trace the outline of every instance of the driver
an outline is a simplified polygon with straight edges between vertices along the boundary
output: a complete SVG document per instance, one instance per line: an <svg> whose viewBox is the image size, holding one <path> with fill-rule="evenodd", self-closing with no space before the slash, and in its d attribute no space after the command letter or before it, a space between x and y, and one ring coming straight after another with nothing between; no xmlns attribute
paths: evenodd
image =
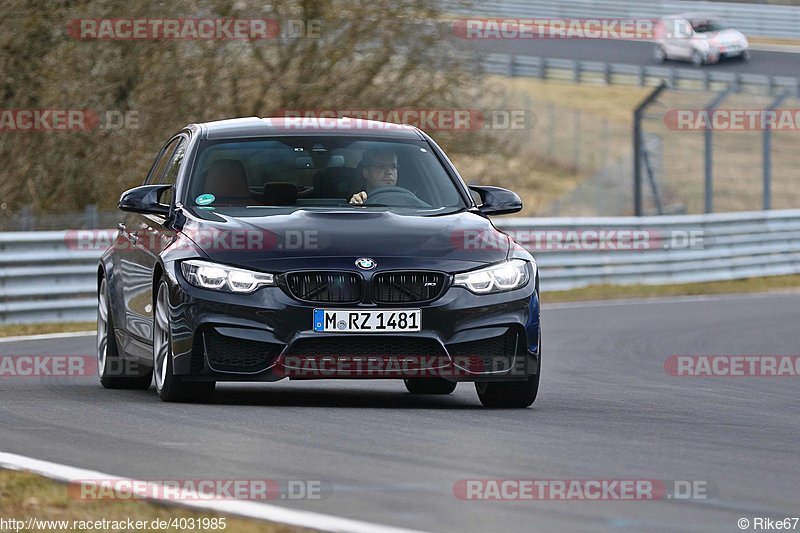
<svg viewBox="0 0 800 533"><path fill-rule="evenodd" d="M353 195L349 201L350 204L363 204L366 200L368 196L368 192L379 188L396 186L398 169L396 153L390 150L379 150L369 150L365 152L360 165L362 174L366 182L366 191L361 191Z"/></svg>

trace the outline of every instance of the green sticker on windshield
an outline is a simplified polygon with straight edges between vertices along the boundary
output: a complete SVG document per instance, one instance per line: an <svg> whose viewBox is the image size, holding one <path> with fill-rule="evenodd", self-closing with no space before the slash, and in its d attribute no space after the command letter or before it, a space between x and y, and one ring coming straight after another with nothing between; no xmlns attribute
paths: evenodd
<svg viewBox="0 0 800 533"><path fill-rule="evenodd" d="M215 196L212 194L200 194L196 199L196 203L199 205L207 205L213 203L215 200Z"/></svg>

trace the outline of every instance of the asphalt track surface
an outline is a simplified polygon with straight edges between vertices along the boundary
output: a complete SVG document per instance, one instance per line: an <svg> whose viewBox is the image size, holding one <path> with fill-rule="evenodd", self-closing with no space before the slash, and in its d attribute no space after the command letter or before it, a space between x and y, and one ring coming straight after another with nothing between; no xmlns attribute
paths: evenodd
<svg viewBox="0 0 800 533"><path fill-rule="evenodd" d="M738 518L797 516L800 509L798 445L800 441L800 377L674 377L664 370L665 359L672 354L800 354L800 294L771 294L544 307L544 374L539 401L530 409L488 410L481 407L471 384L462 384L448 397L412 397L398 381L327 381L221 385L211 404L165 404L152 391L105 391L94 378L0 378L0 450L101 472L141 479L283 479L324 481L332 491L327 499L277 502L281 505L394 526L433 531L551 531L558 530L737 531ZM706 481L714 493L711 498L686 501L464 501L454 497L453 484L463 479L638 479ZM0 354L93 354L94 337L0 343Z"/></svg>
<svg viewBox="0 0 800 533"><path fill-rule="evenodd" d="M653 57L654 44L649 42L593 39L527 39L481 40L473 39L468 42L474 43L478 50L489 53L519 54L549 58L568 59L651 66L661 66ZM796 77L800 76L800 53L757 50L753 50L751 60L744 62L737 59L725 60L717 64L705 65L701 68L711 71L718 71L778 76ZM694 69L688 62L668 61L663 66Z"/></svg>

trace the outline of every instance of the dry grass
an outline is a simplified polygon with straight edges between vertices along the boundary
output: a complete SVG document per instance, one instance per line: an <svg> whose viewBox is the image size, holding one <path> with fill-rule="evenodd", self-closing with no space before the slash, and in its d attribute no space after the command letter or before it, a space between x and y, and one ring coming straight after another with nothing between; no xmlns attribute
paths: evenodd
<svg viewBox="0 0 800 533"><path fill-rule="evenodd" d="M0 470L0 517L7 520L11 518L24 521L31 517L42 520L94 521L103 520L116 521L138 520L150 522L155 519L167 520L177 518L193 519L226 517L225 531L248 533L297 533L311 530L284 525L232 517L216 513L190 510L176 506L160 505L144 501L114 500L79 500L69 495L66 484L59 483L38 475L25 472ZM65 529L58 528L52 530L75 532L87 530L69 527ZM185 531L181 529L170 528L161 531Z"/></svg>
<svg viewBox="0 0 800 533"><path fill-rule="evenodd" d="M531 113L530 127L522 130L492 132L493 140L508 153L511 146L512 156L471 155L458 152L457 148L450 151L455 164L467 181L510 187L521 195L524 207L521 216L534 216L546 213L554 200L573 189L602 168L630 155L630 133L633 108L651 89L626 86L591 86L540 80L529 78L511 78L493 76L488 78L487 90L496 97L489 105L497 109L525 110Z"/></svg>
<svg viewBox="0 0 800 533"><path fill-rule="evenodd" d="M718 211L759 210L762 205L762 192L763 136L761 131L718 131L713 132L714 209ZM704 198L704 131L678 131L668 129L662 121L650 120L646 128L662 138L663 149L661 181L667 195L687 206L689 212L701 212ZM796 148L800 132L796 130L773 131L772 148L772 175L773 209L800 207L800 190L797 186L797 169L800 165L800 152ZM663 99L661 114L670 109L703 109L714 96L706 93L676 95L668 93ZM720 109L765 109L773 99L755 95L735 94L725 100ZM780 106L784 109L797 109L799 102L790 99Z"/></svg>
<svg viewBox="0 0 800 533"><path fill-rule="evenodd" d="M63 323L29 324L16 324L0 326L0 337L31 335L68 332L91 331L96 329L96 322L65 322Z"/></svg>
<svg viewBox="0 0 800 533"><path fill-rule="evenodd" d="M789 46L800 47L800 40L796 39L779 38L759 37L752 37L748 36L748 41L752 44L761 44L774 45Z"/></svg>
<svg viewBox="0 0 800 533"><path fill-rule="evenodd" d="M516 185L524 194L523 200L535 206L526 215L537 215L550 199L570 189L599 169L597 157L585 159L602 148L607 166L617 158L631 157L632 111L652 89L632 86L595 86L520 78L493 77L491 82L508 90L512 102L528 101L538 119L521 155L520 173L515 173ZM665 92L644 122L645 131L659 139L661 154L655 152L654 163L665 204L684 208L691 213L702 212L704 199L704 131L673 130L667 127L662 117L671 109L703 109L715 98L716 92ZM717 212L762 209L762 131L715 131L713 137L714 207ZM799 130L773 131L772 151L773 171L772 181L773 209L797 208L800 204L797 170L800 166L800 150L796 149ZM581 110L583 164L579 170L568 165L573 144L571 119L564 110ZM742 93L728 96L721 109L765 109L773 98ZM555 139L556 153L550 155L543 148L549 136ZM784 109L800 109L798 99L788 99L780 106ZM531 153L548 162L543 168L531 163ZM559 111L555 121L549 106L555 106Z"/></svg>
<svg viewBox="0 0 800 533"><path fill-rule="evenodd" d="M632 112L636 106L652 89L633 86L614 85L610 86L593 86L542 80L531 78L508 78L497 76L492 76L489 82L503 85L518 94L527 94L535 101L548 102L565 107L579 109L599 117L604 117L611 121L629 127L632 122Z"/></svg>
<svg viewBox="0 0 800 533"><path fill-rule="evenodd" d="M752 293L763 293L785 291L796 291L800 289L800 275L779 276L712 282L660 285L631 285L627 286L611 285L598 285L566 291L543 292L542 297L543 302L565 302L654 297Z"/></svg>
<svg viewBox="0 0 800 533"><path fill-rule="evenodd" d="M561 166L540 156L526 152L509 159L498 156L459 154L453 154L451 158L461 174L469 184L475 183L488 184L506 187L519 194L523 202L523 210L517 216L535 216L562 194L567 193L585 178L577 170Z"/></svg>

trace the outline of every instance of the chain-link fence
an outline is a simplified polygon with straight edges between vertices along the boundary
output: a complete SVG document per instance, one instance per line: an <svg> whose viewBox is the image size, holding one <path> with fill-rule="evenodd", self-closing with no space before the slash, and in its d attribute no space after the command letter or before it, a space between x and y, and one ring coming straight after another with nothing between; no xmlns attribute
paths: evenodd
<svg viewBox="0 0 800 533"><path fill-rule="evenodd" d="M615 215L624 213L630 205L632 145L630 123L577 108L527 96L514 102L511 107L523 107L535 116L535 123L521 142L521 155L530 163L519 179L501 180L491 184L511 188L522 194L525 206L524 215L543 216ZM539 165L546 169L543 177ZM534 207L528 208L529 200Z"/></svg>
<svg viewBox="0 0 800 533"><path fill-rule="evenodd" d="M664 91L646 111L642 120L643 142L643 205L645 214L722 212L756 210L766 208L787 209L800 207L800 152L797 148L800 131L800 100L786 96L782 101L773 96L695 92ZM767 199L765 206L765 180Z"/></svg>
<svg viewBox="0 0 800 533"><path fill-rule="evenodd" d="M643 113L640 160L643 214L685 214L795 208L800 207L800 151L796 147L800 129L800 99L787 95L779 97L760 94L665 90ZM536 106L538 122L532 143L536 150L562 164L571 165L585 177L570 190L560 195L536 213L551 216L609 216L634 214L633 125L616 123L586 113L542 103ZM707 109L716 99L718 103L713 110Z"/></svg>

